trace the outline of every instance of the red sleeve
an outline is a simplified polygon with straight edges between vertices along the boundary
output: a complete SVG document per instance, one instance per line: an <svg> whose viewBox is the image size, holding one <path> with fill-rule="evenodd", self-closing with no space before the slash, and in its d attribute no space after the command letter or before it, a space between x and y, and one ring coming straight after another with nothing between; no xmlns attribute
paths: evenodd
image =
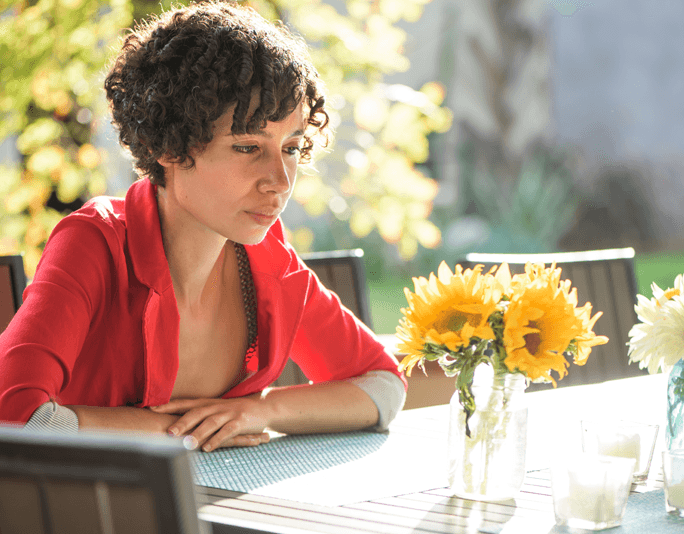
<svg viewBox="0 0 684 534"><path fill-rule="evenodd" d="M342 305L338 296L324 287L314 272L307 268L300 259L296 258L302 269L309 271L309 281L304 310L292 350L291 356L309 379L315 382L344 379L361 375L373 370L387 370L399 377L407 388L406 381L399 369L395 357L388 353L369 328L350 311Z"/></svg>
<svg viewBox="0 0 684 534"><path fill-rule="evenodd" d="M95 315L104 313L102 304L110 287L106 273L111 272L112 253L102 229L91 221L77 216L71 216L62 220L55 228L46 246L33 281L24 292L24 302L8 327L0 336L0 420L25 423L38 406L57 396L69 381L71 372Z"/></svg>

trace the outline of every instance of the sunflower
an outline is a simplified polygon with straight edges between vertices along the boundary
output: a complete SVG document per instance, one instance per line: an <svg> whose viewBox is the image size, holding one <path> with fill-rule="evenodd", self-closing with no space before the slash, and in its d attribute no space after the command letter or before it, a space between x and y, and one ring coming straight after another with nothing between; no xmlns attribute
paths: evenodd
<svg viewBox="0 0 684 534"><path fill-rule="evenodd" d="M406 369L409 376L414 365L423 359L426 343L445 346L449 351L456 352L460 348L469 344L471 338L493 339L494 335L487 322L490 315L496 310L498 301L504 290L501 280L490 274L482 275L482 265L478 265L473 269L464 270L458 264L454 274L443 261L439 266L437 278L432 272L429 279L421 278L413 278L415 293L410 292L408 288L404 290L409 306L401 310L404 315L397 329L398 349L407 354L399 366L400 370Z"/></svg>
<svg viewBox="0 0 684 534"><path fill-rule="evenodd" d="M527 264L524 275L513 276L511 300L504 314L504 325L503 340L506 353L505 363L510 372L520 371L533 381L540 380L555 382L549 371L557 371L559 379L566 375L568 363L563 355L572 341L582 333L583 320L575 314L575 307L577 302L576 291L571 290L568 282L560 282L560 270L553 265L549 268L539 265Z"/></svg>
<svg viewBox="0 0 684 534"><path fill-rule="evenodd" d="M587 302L582 308L576 308L577 317L582 321L582 333L575 338L576 352L574 359L574 363L578 365L585 365L593 347L607 343L609 339L605 336L597 336L593 331L594 326L598 318L602 316L602 312L597 312L592 318L591 313L592 308L591 303Z"/></svg>

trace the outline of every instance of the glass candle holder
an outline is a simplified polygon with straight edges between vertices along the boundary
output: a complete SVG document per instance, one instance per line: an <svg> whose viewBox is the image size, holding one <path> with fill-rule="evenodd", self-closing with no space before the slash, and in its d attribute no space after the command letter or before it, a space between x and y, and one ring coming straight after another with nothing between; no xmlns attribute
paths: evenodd
<svg viewBox="0 0 684 534"><path fill-rule="evenodd" d="M632 482L639 483L644 482L648 477L649 472L658 432L659 426L626 421L613 421L584 420L580 423L582 427L582 448L585 453L635 459L636 463Z"/></svg>
<svg viewBox="0 0 684 534"><path fill-rule="evenodd" d="M675 449L663 452L663 470L666 511L684 518L684 449Z"/></svg>
<svg viewBox="0 0 684 534"><path fill-rule="evenodd" d="M551 476L554 510L557 525L590 530L602 530L620 525L624 515L631 486L631 482L636 460L632 458L624 458L581 453L558 461L551 467Z"/></svg>

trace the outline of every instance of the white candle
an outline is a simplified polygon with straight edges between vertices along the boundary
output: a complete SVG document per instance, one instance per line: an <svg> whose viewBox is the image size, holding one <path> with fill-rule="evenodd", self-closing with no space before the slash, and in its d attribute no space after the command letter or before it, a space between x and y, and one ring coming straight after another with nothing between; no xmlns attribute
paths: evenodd
<svg viewBox="0 0 684 534"><path fill-rule="evenodd" d="M640 468L640 437L638 433L630 433L627 429L613 434L600 434L597 438L597 452L599 455L623 457L624 458L635 458L637 467L634 471L639 472Z"/></svg>
<svg viewBox="0 0 684 534"><path fill-rule="evenodd" d="M567 504L565 504L567 512L567 517L589 521L596 523L603 523L611 521L615 518L616 514L615 507L615 501L616 497L614 489L609 484L577 480L570 472Z"/></svg>
<svg viewBox="0 0 684 534"><path fill-rule="evenodd" d="M666 495L667 501L670 506L675 507L679 509L684 509L684 482L679 483L666 487Z"/></svg>

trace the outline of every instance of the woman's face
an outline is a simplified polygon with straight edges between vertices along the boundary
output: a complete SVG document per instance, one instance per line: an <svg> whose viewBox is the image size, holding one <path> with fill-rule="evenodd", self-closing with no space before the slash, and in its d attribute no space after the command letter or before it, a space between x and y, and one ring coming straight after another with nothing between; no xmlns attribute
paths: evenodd
<svg viewBox="0 0 684 534"><path fill-rule="evenodd" d="M183 165L165 160L159 160L165 169L166 185L166 194L181 213L174 215L187 216L186 224L196 224L202 229L207 229L233 241L244 244L258 244L284 209L292 193L305 125L304 113L300 104L287 118L279 122L268 122L264 129L254 134L233 135L231 131L233 111L232 107L214 123L214 138L201 153L192 153L196 165L191 169L185 169Z"/></svg>

